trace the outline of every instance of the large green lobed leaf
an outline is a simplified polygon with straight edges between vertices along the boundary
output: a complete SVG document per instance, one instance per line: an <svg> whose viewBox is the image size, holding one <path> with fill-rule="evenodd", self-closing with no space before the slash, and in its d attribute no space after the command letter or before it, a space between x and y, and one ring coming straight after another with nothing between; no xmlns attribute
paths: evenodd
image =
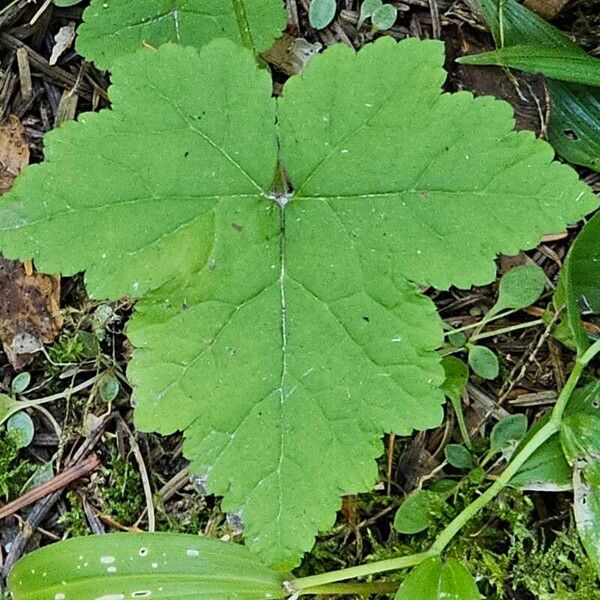
<svg viewBox="0 0 600 600"><path fill-rule="evenodd" d="M474 99L469 93L441 94L444 55L442 43L384 38L358 52L337 45L314 59L302 76L289 81L276 107L268 74L256 65L250 53L226 41L213 42L200 51L169 45L125 59L114 68L113 110L83 116L46 136L46 163L28 169L0 205L0 249L10 257L35 257L39 269L67 274L85 270L89 293L97 298L128 296L139 300L127 332L136 349L128 370L135 389L136 423L141 430L164 432L184 431L192 472L205 478L208 491L224 496L223 509L241 514L247 543L272 565L289 569L312 544L316 533L333 525L341 494L367 491L377 479L376 457L382 453L381 435L388 430L403 435L441 423L443 373L436 350L444 336L434 305L416 287L482 284L494 279L494 255L534 247L543 233L558 230L597 207L597 199L570 168L554 162L551 147L528 132L514 133L511 107L491 98ZM279 145L292 191L275 188Z"/></svg>
<svg viewBox="0 0 600 600"><path fill-rule="evenodd" d="M287 18L282 0L92 0L83 17L84 22L78 30L77 51L100 68L111 68L117 58L142 48L145 44L157 47L169 41L199 48L215 38L228 38L258 52L267 51L286 26Z"/></svg>

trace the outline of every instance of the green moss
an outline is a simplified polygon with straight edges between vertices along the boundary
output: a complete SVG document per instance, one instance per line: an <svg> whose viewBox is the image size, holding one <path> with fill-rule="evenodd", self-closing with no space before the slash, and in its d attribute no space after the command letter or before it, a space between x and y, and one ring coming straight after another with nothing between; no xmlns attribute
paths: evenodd
<svg viewBox="0 0 600 600"><path fill-rule="evenodd" d="M59 521L65 528L65 534L70 537L74 537L88 535L89 531L85 511L78 496L73 492L67 492L66 497L69 508L60 518Z"/></svg>
<svg viewBox="0 0 600 600"><path fill-rule="evenodd" d="M14 497L18 496L22 488L33 472L33 465L20 457L20 451L18 447L17 440L19 433L16 431L9 432L3 431L0 434L0 497L6 501Z"/></svg>
<svg viewBox="0 0 600 600"><path fill-rule="evenodd" d="M118 522L124 525L130 525L137 521L145 506L143 489L141 477L137 469L129 460L123 458L115 448L111 448L109 459L102 470L105 480L100 487L102 498L102 510Z"/></svg>
<svg viewBox="0 0 600 600"><path fill-rule="evenodd" d="M468 524L447 549L446 554L464 562L475 576L483 596L487 600L600 600L600 589L596 570L581 546L575 527L569 519L563 522L554 522L551 530L536 524L536 516L533 504L528 496L514 490L507 490ZM428 548L441 530L468 504L475 499L482 485L473 480L463 482L447 502L441 502L432 508L432 518L436 526L425 532L410 536L389 532L389 520L359 532L344 524L339 524L334 534L320 539L312 552L307 556L298 572L302 575L352 566L367 559L375 561L421 552ZM382 579L402 581L407 572L400 571L387 574ZM376 512L371 493L365 500L368 507ZM363 551L360 557L355 550L358 544ZM358 505L360 512L361 500L359 496Z"/></svg>

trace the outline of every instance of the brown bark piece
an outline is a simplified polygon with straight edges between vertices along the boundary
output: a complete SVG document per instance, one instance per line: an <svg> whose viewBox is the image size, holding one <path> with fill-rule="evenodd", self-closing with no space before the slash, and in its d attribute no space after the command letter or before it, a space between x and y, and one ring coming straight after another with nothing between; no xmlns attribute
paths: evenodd
<svg viewBox="0 0 600 600"><path fill-rule="evenodd" d="M568 4L569 0L526 0L525 5L526 7L545 19L550 20L557 16L566 5Z"/></svg>

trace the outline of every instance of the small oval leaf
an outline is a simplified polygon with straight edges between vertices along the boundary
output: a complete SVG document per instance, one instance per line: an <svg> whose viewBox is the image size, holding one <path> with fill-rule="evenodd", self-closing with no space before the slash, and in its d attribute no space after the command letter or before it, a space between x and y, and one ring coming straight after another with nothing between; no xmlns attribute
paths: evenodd
<svg viewBox="0 0 600 600"><path fill-rule="evenodd" d="M333 21L337 8L336 0L312 0L309 10L309 21L312 28L319 30L323 29L326 27Z"/></svg>
<svg viewBox="0 0 600 600"><path fill-rule="evenodd" d="M435 501L435 494L425 490L418 490L406 498L396 513L394 521L394 528L400 533L408 535L419 533L427 529L434 523L431 511L432 505Z"/></svg>
<svg viewBox="0 0 600 600"><path fill-rule="evenodd" d="M446 459L450 465L458 469L467 470L474 466L474 461L472 455L466 447L458 444L449 444L445 447L444 451Z"/></svg>
<svg viewBox="0 0 600 600"><path fill-rule="evenodd" d="M375 10L382 6L383 3L382 0L364 0L361 6L359 20L357 24L357 28L360 28L368 18L370 18Z"/></svg>
<svg viewBox="0 0 600 600"><path fill-rule="evenodd" d="M504 450L508 448L513 447L525 437L528 425L527 418L524 414L517 414L513 415L509 415L500 420L493 428L491 434L491 449L496 452Z"/></svg>
<svg viewBox="0 0 600 600"><path fill-rule="evenodd" d="M496 378L499 373L499 364L497 356L488 348L483 346L474 346L469 350L468 361L470 366L476 374L485 379L491 380Z"/></svg>
<svg viewBox="0 0 600 600"><path fill-rule="evenodd" d="M24 392L29 386L31 381L31 374L28 372L24 372L19 374L12 380L11 385L11 389L14 394L20 394Z"/></svg>
<svg viewBox="0 0 600 600"><path fill-rule="evenodd" d="M389 29L394 25L397 17L397 9L390 4L384 4L373 12L371 19L372 24L375 29L382 31Z"/></svg>
<svg viewBox="0 0 600 600"><path fill-rule="evenodd" d="M505 309L520 309L532 305L540 296L544 289L546 279L544 271L536 265L523 265L512 268L500 279L498 299L494 308L494 312L498 312Z"/></svg>
<svg viewBox="0 0 600 600"><path fill-rule="evenodd" d="M34 437L35 429L33 422L29 415L25 412L20 412L11 416L8 420L6 426L7 431L12 432L15 437L16 443L18 448L24 448L30 445Z"/></svg>
<svg viewBox="0 0 600 600"><path fill-rule="evenodd" d="M44 600L56 598L81 600L138 598L169 599L189 597L225 598L233 600L256 598L283 598L286 594L283 590L283 577L265 566L243 546L184 534L143 533L139 534L113 534L81 537L44 547L28 555L16 564L9 576L9 588L15 600ZM42 571L47 575L43 578L39 575Z"/></svg>

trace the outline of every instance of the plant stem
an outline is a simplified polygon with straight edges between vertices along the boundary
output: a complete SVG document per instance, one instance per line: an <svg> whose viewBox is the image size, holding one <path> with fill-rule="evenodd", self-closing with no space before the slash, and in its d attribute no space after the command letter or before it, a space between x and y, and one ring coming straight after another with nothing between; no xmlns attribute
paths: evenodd
<svg viewBox="0 0 600 600"><path fill-rule="evenodd" d="M416 565L433 556L432 552L425 552L366 564L358 566L312 576L296 579L290 582L290 590L293 592L299 592L308 593L307 590L317 588L328 584L370 575L387 571L405 569Z"/></svg>
<svg viewBox="0 0 600 600"><path fill-rule="evenodd" d="M9 409L4 413L0 415L0 426L13 415L25 409L38 407L44 404L68 397L93 385L97 381L98 377L97 375L89 379L74 387L70 387L63 391L55 394L36 399L16 401L12 402Z"/></svg>
<svg viewBox="0 0 600 600"><path fill-rule="evenodd" d="M495 482L478 498L464 509L438 536L429 551L371 563L359 566L297 579L289 582L290 590L296 593L344 593L343 587L327 586L333 583L388 571L408 568L419 564L428 558L439 555L448 545L461 529L501 492L509 483L512 478L539 447L560 430L565 409L587 364L600 352L600 340L598 340L577 359L568 379L560 393L549 420L522 448L514 457ZM334 588L343 591L333 592Z"/></svg>
<svg viewBox="0 0 600 600"><path fill-rule="evenodd" d="M300 595L305 595L309 594L320 595L347 594L361 595L366 596L374 594L391 594L396 592L399 586L399 582L374 582L370 583L337 583L314 587L302 591Z"/></svg>
<svg viewBox="0 0 600 600"><path fill-rule="evenodd" d="M540 325L544 323L543 319L537 319L524 323L518 324L481 333L471 336L470 340L471 342L507 333L514 331L525 329L533 327Z"/></svg>
<svg viewBox="0 0 600 600"><path fill-rule="evenodd" d="M469 505L439 534L431 548L433 554L440 554L448 545L460 530L506 487L512 478L539 447L560 429L557 424L551 420L538 431L513 459L497 479L485 492Z"/></svg>
<svg viewBox="0 0 600 600"><path fill-rule="evenodd" d="M459 333L484 326L499 319L504 318L518 311L516 310L510 310L493 316L488 318L488 315L484 316L481 320L458 328L451 328L444 332L444 336L449 336L455 333ZM451 327L450 325L446 323L447 327Z"/></svg>

